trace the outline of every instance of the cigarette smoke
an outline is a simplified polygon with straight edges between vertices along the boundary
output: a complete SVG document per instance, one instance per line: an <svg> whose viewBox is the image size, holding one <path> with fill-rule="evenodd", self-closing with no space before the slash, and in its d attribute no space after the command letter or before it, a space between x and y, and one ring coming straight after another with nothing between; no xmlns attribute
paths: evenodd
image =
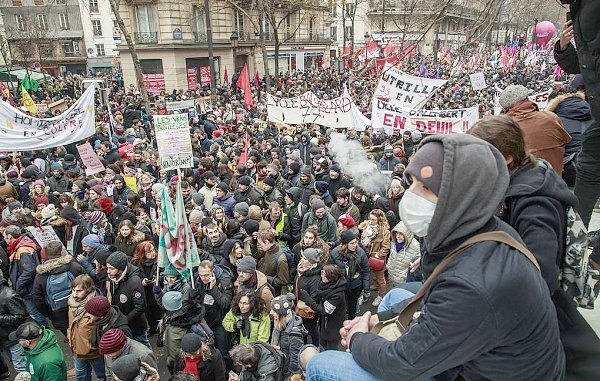
<svg viewBox="0 0 600 381"><path fill-rule="evenodd" d="M390 178L379 171L376 163L367 158L367 154L362 145L357 140L348 140L345 134L333 132L328 145L328 150L335 161L339 164L345 175L352 178L354 185L359 186L370 193L378 193L384 196L390 181Z"/></svg>

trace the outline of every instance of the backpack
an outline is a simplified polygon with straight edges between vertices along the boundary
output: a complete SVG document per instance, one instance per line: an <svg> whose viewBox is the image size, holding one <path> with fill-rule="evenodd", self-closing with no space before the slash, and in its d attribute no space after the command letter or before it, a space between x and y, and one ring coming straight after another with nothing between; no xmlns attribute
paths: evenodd
<svg viewBox="0 0 600 381"><path fill-rule="evenodd" d="M269 351L273 356L276 360L277 366L277 370L275 378L276 381L284 381L284 376L283 368L286 363L286 357L285 353L280 350L275 348L268 344L263 342L256 342L255 345L261 346Z"/></svg>
<svg viewBox="0 0 600 381"><path fill-rule="evenodd" d="M67 308L68 304L68 299L71 295L71 284L74 279L73 275L70 271L66 271L59 274L49 274L46 283L47 303L54 312Z"/></svg>
<svg viewBox="0 0 600 381"><path fill-rule="evenodd" d="M578 213L574 210L572 206L568 206L566 213L565 249L560 266L560 280L561 288L571 297L577 302L578 306L585 308L593 309L595 297L596 297L589 282L591 281L589 265L588 263L589 259L587 230Z"/></svg>
<svg viewBox="0 0 600 381"><path fill-rule="evenodd" d="M294 254L288 246L282 248L276 253L275 258L275 263L278 264L280 256L284 254L287 260L289 276L288 284L292 284L295 278L296 274L296 267L297 269L296 259Z"/></svg>

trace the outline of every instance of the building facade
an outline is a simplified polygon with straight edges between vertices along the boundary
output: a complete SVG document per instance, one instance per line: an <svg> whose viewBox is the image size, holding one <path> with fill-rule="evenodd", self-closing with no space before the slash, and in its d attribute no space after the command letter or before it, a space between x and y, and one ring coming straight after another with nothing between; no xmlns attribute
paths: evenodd
<svg viewBox="0 0 600 381"><path fill-rule="evenodd" d="M114 70L119 70L119 66L117 44L120 43L121 35L119 28L108 1L104 0L78 0L84 34L85 51L87 59L87 66L89 71L110 73Z"/></svg>
<svg viewBox="0 0 600 381"><path fill-rule="evenodd" d="M67 72L78 73L86 73L86 58L83 28L78 0L0 0L0 10L2 14L7 43L10 53L11 63L16 64L38 67L53 75Z"/></svg>

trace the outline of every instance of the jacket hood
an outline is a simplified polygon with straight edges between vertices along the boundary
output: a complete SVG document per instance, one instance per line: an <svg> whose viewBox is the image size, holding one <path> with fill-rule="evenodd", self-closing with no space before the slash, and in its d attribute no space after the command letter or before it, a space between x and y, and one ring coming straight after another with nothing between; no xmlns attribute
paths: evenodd
<svg viewBox="0 0 600 381"><path fill-rule="evenodd" d="M443 171L437 205L425 239L426 245L429 253L444 256L448 254L447 250L453 248L485 226L494 216L505 195L509 182L509 175L505 160L501 153L489 143L467 134L432 135L423 140L422 145L434 142L442 143L444 150ZM475 162L474 157L479 158Z"/></svg>
<svg viewBox="0 0 600 381"><path fill-rule="evenodd" d="M133 244L134 243L139 243L145 240L145 234L138 230L133 230L132 234L128 237L126 238L130 238ZM120 237L120 232L119 235Z"/></svg>
<svg viewBox="0 0 600 381"><path fill-rule="evenodd" d="M506 114L517 118L524 118L534 112L539 111L534 103L528 100L526 100L519 104L511 107Z"/></svg>
<svg viewBox="0 0 600 381"><path fill-rule="evenodd" d="M258 345L260 352L260 358L257 366L256 373L266 378L265 376L277 372L278 367L277 364L277 360L273 356L269 350L262 345Z"/></svg>
<svg viewBox="0 0 600 381"><path fill-rule="evenodd" d="M412 242L414 238L414 233L407 228L405 224L401 221L396 224L392 230L392 236L391 238L392 242L396 242L396 238L393 233L395 232L399 232L403 234L405 238L405 244L408 248Z"/></svg>
<svg viewBox="0 0 600 381"><path fill-rule="evenodd" d="M585 101L585 96L584 92L579 92L575 93L569 93L560 95L550 101L545 111L551 111L555 113L560 117L563 117L575 120L589 120L592 118L591 113L591 108L588 102Z"/></svg>
<svg viewBox="0 0 600 381"><path fill-rule="evenodd" d="M122 283L126 280L130 278L135 275L136 275L141 278L143 278L143 277L140 272L140 268L134 264L128 263L127 266L127 271L125 276L123 280L120 282L118 283Z"/></svg>
<svg viewBox="0 0 600 381"><path fill-rule="evenodd" d="M237 239L227 239L223 244L222 250L223 254L224 257L228 257L228 256L231 252L236 242L239 242L242 247L243 247L243 243L241 240Z"/></svg>
<svg viewBox="0 0 600 381"><path fill-rule="evenodd" d="M293 197L291 197L294 202L294 204L297 204L299 201L302 191L300 188L296 187L290 187L290 188L286 190L286 193L292 196Z"/></svg>
<svg viewBox="0 0 600 381"><path fill-rule="evenodd" d="M284 332L285 332L293 334L305 336L308 332L305 327L304 327L302 318L298 316L295 314L293 314L291 319L287 324L284 330Z"/></svg>
<svg viewBox="0 0 600 381"><path fill-rule="evenodd" d="M558 174L552 169L546 161L542 160L537 160L535 166L525 166L517 169L510 177L510 184L506 193L505 200L513 197L528 196L542 196L554 198L566 206L575 206L577 203L577 197L571 192L566 184Z"/></svg>
<svg viewBox="0 0 600 381"><path fill-rule="evenodd" d="M73 260L73 257L70 255L64 255L58 258L50 259L46 260L45 262L41 264L36 267L36 272L39 274L44 274L49 273L58 274L70 270L70 264Z"/></svg>
<svg viewBox="0 0 600 381"><path fill-rule="evenodd" d="M30 351L30 356L38 355L49 349L54 346L58 346L56 335L48 328L44 328L42 336L40 340L36 346Z"/></svg>

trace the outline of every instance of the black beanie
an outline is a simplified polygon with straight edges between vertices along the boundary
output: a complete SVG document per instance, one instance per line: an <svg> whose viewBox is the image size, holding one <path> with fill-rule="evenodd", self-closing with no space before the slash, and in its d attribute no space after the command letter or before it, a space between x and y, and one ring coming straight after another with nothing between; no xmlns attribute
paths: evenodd
<svg viewBox="0 0 600 381"><path fill-rule="evenodd" d="M444 149L443 144L437 141L432 141L422 144L418 151L414 154L409 164L404 171L405 176L408 175L420 181L437 196L439 196L441 185L443 172L444 158Z"/></svg>

